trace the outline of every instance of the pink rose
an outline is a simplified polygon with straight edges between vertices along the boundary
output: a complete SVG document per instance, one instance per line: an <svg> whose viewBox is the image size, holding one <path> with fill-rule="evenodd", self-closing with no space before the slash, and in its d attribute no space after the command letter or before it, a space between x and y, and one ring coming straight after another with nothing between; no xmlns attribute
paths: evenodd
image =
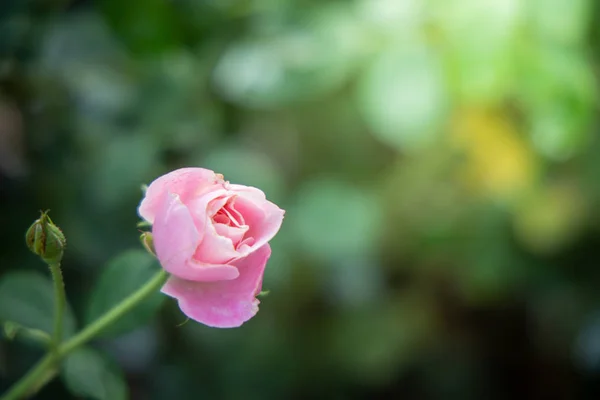
<svg viewBox="0 0 600 400"><path fill-rule="evenodd" d="M177 299L182 312L192 319L213 327L237 327L257 314L259 301L256 296L261 290L264 269L271 252L268 242L276 235L282 223L284 211L266 199L264 193L256 188L232 184L223 180L223 176L202 168L182 168L160 177L150 184L139 207L139 215L153 225L152 230L156 254L162 266L171 276L163 287L162 292Z"/></svg>

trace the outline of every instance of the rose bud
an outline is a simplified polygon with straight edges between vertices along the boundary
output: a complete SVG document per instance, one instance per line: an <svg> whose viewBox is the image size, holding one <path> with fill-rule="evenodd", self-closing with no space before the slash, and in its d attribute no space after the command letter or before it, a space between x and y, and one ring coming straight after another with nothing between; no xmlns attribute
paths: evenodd
<svg viewBox="0 0 600 400"><path fill-rule="evenodd" d="M46 264L56 264L61 262L66 244L66 239L62 231L51 221L47 211L41 213L41 216L31 225L26 234L26 241L27 245L31 251L39 256Z"/></svg>

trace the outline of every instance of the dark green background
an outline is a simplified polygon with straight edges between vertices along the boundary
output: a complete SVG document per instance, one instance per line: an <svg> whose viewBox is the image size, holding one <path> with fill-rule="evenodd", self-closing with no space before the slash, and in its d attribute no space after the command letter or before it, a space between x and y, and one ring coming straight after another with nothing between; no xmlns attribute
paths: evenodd
<svg viewBox="0 0 600 400"><path fill-rule="evenodd" d="M237 330L214 330L186 320L173 301L167 299L154 319L139 310L124 323L136 330L92 343L107 359L81 352L77 361L102 366L95 391L119 387L118 371L122 369L131 399L539 399L597 399L600 395L600 141L598 137L598 56L600 52L600 8L595 0L129 0L0 0L0 282L11 270L47 273L43 264L24 247L24 231L45 208L69 240L63 267L68 297L79 327L86 320L92 291L111 258L139 246L136 208L142 196L140 185L180 166L203 166L224 174L232 182L257 186L287 212L283 227L272 243L273 252L263 287L270 291L256 317ZM40 354L28 342L1 340L0 345L0 392L21 375ZM152 268L134 258L119 263L126 284L148 274L135 269ZM64 382L57 379L38 394L40 399L70 398ZM12 315L22 305L13 296L0 303L0 316ZM19 289L25 302L38 296Z"/></svg>

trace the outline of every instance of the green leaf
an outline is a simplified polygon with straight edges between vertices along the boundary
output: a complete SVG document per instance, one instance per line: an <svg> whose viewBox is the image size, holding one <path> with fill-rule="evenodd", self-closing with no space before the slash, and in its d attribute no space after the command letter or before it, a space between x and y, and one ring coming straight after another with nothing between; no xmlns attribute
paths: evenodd
<svg viewBox="0 0 600 400"><path fill-rule="evenodd" d="M366 190L332 180L324 178L308 182L298 190L297 202L290 207L290 232L294 237L295 244L306 253L314 256L323 261L331 261L342 256L357 257L371 253L379 241L379 233L382 229L382 216L379 208L372 206L377 203L375 197Z"/></svg>
<svg viewBox="0 0 600 400"><path fill-rule="evenodd" d="M157 272L159 268L155 259L145 251L136 249L127 251L113 258L103 270L100 278L90 297L85 318L86 323L90 323L112 308L138 289L145 283ZM139 304L136 308L102 332L99 336L115 336L132 330L148 321L166 298L158 291Z"/></svg>
<svg viewBox="0 0 600 400"><path fill-rule="evenodd" d="M161 0L134 0L130 1L108 0L101 0L99 6L103 17L115 32L117 37L128 47L131 52L137 55L148 55L157 54L180 45L182 33L177 14L172 4Z"/></svg>
<svg viewBox="0 0 600 400"><path fill-rule="evenodd" d="M588 32L588 28L592 20L591 15L593 15L592 6L593 2L585 0L536 0L523 3L528 12L531 21L528 25L528 29L535 33L537 37L544 38L545 41L550 41L558 43L562 45L576 45L586 40Z"/></svg>
<svg viewBox="0 0 600 400"><path fill-rule="evenodd" d="M398 43L388 49L375 59L359 82L358 98L360 110L368 126L379 140L388 145L402 150L407 149L421 148L430 143L445 121L448 105L448 96L441 61L436 53L424 45L407 45Z"/></svg>
<svg viewBox="0 0 600 400"><path fill-rule="evenodd" d="M286 105L317 98L342 86L356 66L361 54L365 51L363 41L364 35L359 28L353 12L348 5L339 4L322 8L318 13L308 13L292 26L275 25L268 33L249 34L244 40L234 43L226 50L215 68L213 78L215 87L219 94L229 100L250 108L263 109L276 109Z"/></svg>
<svg viewBox="0 0 600 400"><path fill-rule="evenodd" d="M44 348L45 348L51 344L51 336L46 332L39 330L26 328L12 321L9 321L4 323L3 327L4 335L8 340L23 339L28 342L34 344L39 345Z"/></svg>
<svg viewBox="0 0 600 400"><path fill-rule="evenodd" d="M13 322L23 327L48 333L52 333L53 329L54 301L53 284L50 278L32 271L19 271L4 275L0 280L0 322ZM75 320L68 304L65 308L63 332L66 338L75 332Z"/></svg>
<svg viewBox="0 0 600 400"><path fill-rule="evenodd" d="M591 126L598 97L594 74L585 52L553 46L540 46L528 49L525 67L521 79L525 82L520 88L520 97L528 116L532 141L537 150L543 155L554 160L565 160L586 148L591 137Z"/></svg>
<svg viewBox="0 0 600 400"><path fill-rule="evenodd" d="M98 400L119 400L128 398L126 385L122 373L119 368L97 351L90 348L81 348L67 357L64 362L62 372L62 379L72 394L83 397Z"/></svg>

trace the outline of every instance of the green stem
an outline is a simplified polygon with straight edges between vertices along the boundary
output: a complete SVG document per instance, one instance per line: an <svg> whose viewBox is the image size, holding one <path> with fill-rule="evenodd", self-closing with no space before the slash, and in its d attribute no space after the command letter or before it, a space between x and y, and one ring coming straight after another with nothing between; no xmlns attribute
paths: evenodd
<svg viewBox="0 0 600 400"><path fill-rule="evenodd" d="M53 367L55 360L53 353L49 353L41 359L33 368L14 385L9 390L2 398L2 400L18 400L23 399L30 395L36 385L49 369Z"/></svg>
<svg viewBox="0 0 600 400"><path fill-rule="evenodd" d="M63 344L59 346L55 354L51 353L42 358L34 367L0 398L0 400L20 400L31 394L35 390L39 389L43 384L48 382L44 379L53 368L56 368L60 361L64 357L92 339L102 331L134 308L163 285L168 277L167 273L162 270L135 292L126 298L95 321Z"/></svg>
<svg viewBox="0 0 600 400"><path fill-rule="evenodd" d="M150 295L155 292L166 282L168 275L164 270L162 270L135 292L114 307L62 345L59 349L59 356L62 357L89 341L117 320L130 311Z"/></svg>
<svg viewBox="0 0 600 400"><path fill-rule="evenodd" d="M60 263L50 263L50 269L54 285L55 312L54 315L54 330L52 338L52 347L55 352L60 344L61 344L63 335L63 318L66 301L65 289Z"/></svg>

